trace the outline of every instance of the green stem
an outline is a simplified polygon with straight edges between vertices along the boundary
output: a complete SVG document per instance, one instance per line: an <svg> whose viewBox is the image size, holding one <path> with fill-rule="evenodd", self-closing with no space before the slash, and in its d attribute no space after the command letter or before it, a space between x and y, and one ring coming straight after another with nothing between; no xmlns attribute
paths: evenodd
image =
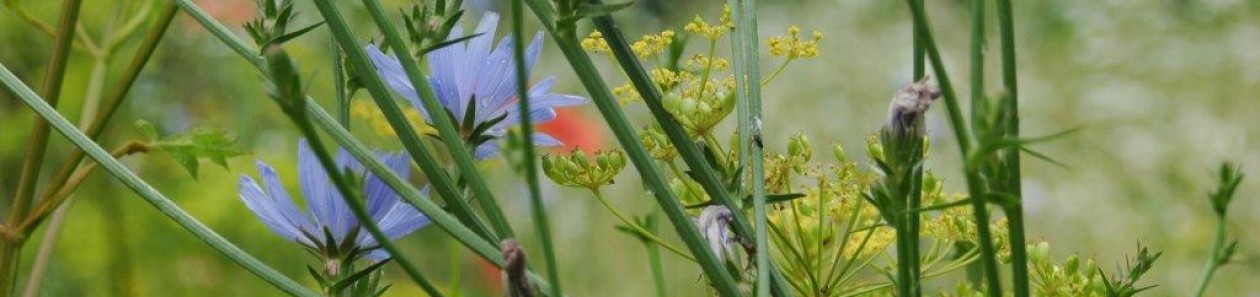
<svg viewBox="0 0 1260 297"><path fill-rule="evenodd" d="M1023 212L1022 214L1021 152L1018 147L1012 147L1006 151L1004 160L1006 168L1005 192L1015 197L1021 197L1018 204L1008 206L1005 210L1010 224L1009 228L1012 256L1012 267L1013 283L1016 296L1030 296L1027 256ZM1002 65L1003 83L1007 96L1003 102L1010 119L1006 124L1006 136L1010 139L1018 139L1020 135L1020 127L1018 107L1018 90L1012 5L1010 0L997 0L997 10L999 27Z"/></svg>
<svg viewBox="0 0 1260 297"><path fill-rule="evenodd" d="M665 276L658 246L655 243L645 240L644 243L648 254L650 267L655 287L656 297L664 297L668 296ZM645 228L649 231L654 233L656 228L654 217L654 215L650 215L648 223Z"/></svg>
<svg viewBox="0 0 1260 297"><path fill-rule="evenodd" d="M33 123L28 145L21 171L16 192L13 197L8 225L13 226L25 218L30 209L46 152L50 128L45 120L38 118ZM74 26L77 22L82 0L66 0L63 5L55 42L48 69L45 76L42 92L47 103L55 108L59 100L70 51L76 31ZM0 295L10 295L15 290L17 278L17 270L20 265L21 246L25 243L23 239L9 239L0 246Z"/></svg>
<svg viewBox="0 0 1260 297"><path fill-rule="evenodd" d="M1210 257L1204 270L1202 277L1200 278L1199 285L1194 296L1201 297L1205 295L1209 284L1215 273L1222 263L1221 253L1226 241L1225 234L1225 228L1226 224L1224 216L1217 216L1217 227L1215 233Z"/></svg>
<svg viewBox="0 0 1260 297"><path fill-rule="evenodd" d="M631 229L641 237L662 247L682 257L692 261L697 261L685 252L678 248L673 246L657 236L654 233L647 230L623 214L612 205L598 189L592 189L592 192L599 202L623 224Z"/></svg>
<svg viewBox="0 0 1260 297"><path fill-rule="evenodd" d="M525 44L523 29L523 0L513 0L511 4L512 21L513 55L515 70L516 89L518 101L518 114L527 116L521 116L521 137L520 142L523 146L523 157L527 184L529 189L532 214L534 223L541 241L548 274L552 284L550 295L555 296L562 295L559 280L559 268L556 263L554 248L551 236L551 230L546 211L541 195L539 185L537 157L532 139L534 132L532 119L529 115L531 110L527 87L529 71L525 64Z"/></svg>
<svg viewBox="0 0 1260 297"><path fill-rule="evenodd" d="M761 92L762 80L760 72L756 9L756 0L732 0L732 16L737 23L733 41L733 48L738 51L735 71L737 91L741 108L737 108L739 126L738 131L742 143L738 146L749 149L746 156L742 150L739 155L748 158L739 160L751 168L750 175L744 181L751 184L754 218L754 261L756 268L755 294L760 297L771 296L771 264L769 256L770 249L767 237L766 197L763 147L760 142L761 134L762 111ZM772 79L780 73L787 64L786 60L768 79ZM818 281L814 274L810 274L814 284L818 286ZM722 153L722 159L727 155ZM780 291L787 291L781 287Z"/></svg>
<svg viewBox="0 0 1260 297"><path fill-rule="evenodd" d="M922 42L920 28L916 26L912 26L912 40L913 74L912 81L919 81L925 74L925 51ZM924 2L921 0L911 0L922 6Z"/></svg>
<svg viewBox="0 0 1260 297"><path fill-rule="evenodd" d="M961 112L956 95L950 82L938 48L934 41L923 4L915 0L908 0L913 16L914 25L919 29L919 38L931 63L942 91L951 126L959 145L963 160L967 160L972 151L973 140L967 127L966 121ZM965 165L967 187L972 199L973 212L977 226L978 244L982 253L981 261L986 277L989 295L995 297L1001 297L1001 282L998 272L996 254L992 241L986 195L977 170L971 165Z"/></svg>
<svg viewBox="0 0 1260 297"><path fill-rule="evenodd" d="M596 68L579 44L572 27L566 27L565 31L557 30L550 4L540 0L528 0L527 5L542 22L567 59L620 143L652 193L693 255L695 255L703 270L720 296L739 296L739 291L735 282L709 248L693 221L688 216L676 196L670 189L668 182L657 168L623 111ZM624 47L624 40L609 17L598 17L596 22L610 43L618 42ZM690 147L696 154L690 157L700 156L693 146L685 141L674 141L679 148ZM625 59L622 54L618 53L619 60ZM681 129L675 121L673 128ZM656 99L659 108L659 95ZM591 4L599 5L598 1Z"/></svg>
<svg viewBox="0 0 1260 297"><path fill-rule="evenodd" d="M287 293L297 296L317 296L317 294L303 287L298 283L278 272L242 250L182 210L173 202L137 176L96 144L86 135L77 129L51 106L47 104L36 94L23 84L4 65L0 64L0 81L17 97L51 123L52 127L67 138L112 175L139 195L165 215L210 246L259 277Z"/></svg>

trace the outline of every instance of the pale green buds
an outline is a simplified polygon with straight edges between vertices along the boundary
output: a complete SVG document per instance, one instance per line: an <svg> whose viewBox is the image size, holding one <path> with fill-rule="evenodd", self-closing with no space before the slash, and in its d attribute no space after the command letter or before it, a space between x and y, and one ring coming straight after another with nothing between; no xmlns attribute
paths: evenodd
<svg viewBox="0 0 1260 297"><path fill-rule="evenodd" d="M542 160L543 171L551 179L558 184L565 186L583 188L595 190L604 185L613 183L614 178L624 169L626 163L625 154L621 150L605 151L599 151L595 153L593 163L580 148L567 156L551 155L544 156Z"/></svg>
<svg viewBox="0 0 1260 297"><path fill-rule="evenodd" d="M700 98L686 96L670 93L664 95L663 104L666 110L672 114L687 131L695 135L704 135L710 133L714 127L731 114L734 109L735 95L723 92L702 93Z"/></svg>
<svg viewBox="0 0 1260 297"><path fill-rule="evenodd" d="M305 117L306 113L305 106L305 97L298 72L292 61L285 51L277 45L266 48L265 55L267 67L271 82L269 89L271 96L279 105L285 113L296 119Z"/></svg>
<svg viewBox="0 0 1260 297"><path fill-rule="evenodd" d="M789 140L788 149L789 155L792 157L797 158L803 161L807 161L811 160L813 152L809 139L802 133L798 133L791 136Z"/></svg>
<svg viewBox="0 0 1260 297"><path fill-rule="evenodd" d="M812 147L807 137L802 133L798 132L789 138L788 149L788 156L789 162L793 170L798 173L803 173L805 168L805 164L812 159Z"/></svg>
<svg viewBox="0 0 1260 297"><path fill-rule="evenodd" d="M848 162L847 155L846 151L844 150L843 146L837 143L833 147L833 154L838 163L843 164Z"/></svg>
<svg viewBox="0 0 1260 297"><path fill-rule="evenodd" d="M880 143L878 137L872 133L866 140L866 149L869 156L872 160L877 160L881 161L885 160L885 156L883 147Z"/></svg>

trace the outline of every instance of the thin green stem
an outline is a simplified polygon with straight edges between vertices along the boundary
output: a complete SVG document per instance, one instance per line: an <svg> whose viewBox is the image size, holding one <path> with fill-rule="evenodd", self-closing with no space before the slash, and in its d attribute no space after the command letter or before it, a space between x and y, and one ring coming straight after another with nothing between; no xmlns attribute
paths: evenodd
<svg viewBox="0 0 1260 297"><path fill-rule="evenodd" d="M684 251L670 244L644 228L623 214L613 206L599 190L593 188L592 192L599 202L623 224L631 229L641 237L646 239L682 257L692 261L697 261L693 257Z"/></svg>
<svg viewBox="0 0 1260 297"><path fill-rule="evenodd" d="M550 295L555 296L562 295L559 282L559 268L556 263L554 248L551 236L551 230L540 190L538 173L537 156L532 139L534 132L531 116L521 116L521 130L519 143L523 144L523 164L530 196L532 218L541 241L548 274L552 284ZM525 63L525 43L523 29L523 0L513 0L511 4L512 23L513 57L515 69L515 78L518 103L518 115L529 115L531 110L527 87L529 75L529 70Z"/></svg>
<svg viewBox="0 0 1260 297"><path fill-rule="evenodd" d="M1217 227L1215 233L1211 251L1212 251L1200 280L1194 296L1199 297L1204 296L1207 291L1208 286L1216 271L1222 265L1221 253L1226 243L1225 232L1226 221L1224 216L1217 216Z"/></svg>
<svg viewBox="0 0 1260 297"><path fill-rule="evenodd" d="M967 122L960 109L953 87L945 70L940 53L933 39L930 25L923 4L915 0L908 0L912 12L914 24L919 30L919 39L923 45L927 56L931 63L942 91L951 126L959 145L963 160L967 160L972 151L973 142ZM987 195L980 180L979 172L970 165L966 165L965 171L968 190L972 198L973 213L977 226L977 235L981 252L982 265L986 276L989 295L995 297L1001 297L1001 282L998 272L996 254L989 225L989 216L987 206Z"/></svg>
<svg viewBox="0 0 1260 297"><path fill-rule="evenodd" d="M458 169L460 175L471 189L473 196L479 203L486 217L499 239L514 237L514 233L505 216L476 167L470 149L466 147L452 119L441 115L442 111L446 110L439 101L429 82L408 48L408 43L385 14L378 0L364 0L362 1L379 30L383 33L385 41L389 43L413 86L417 92L425 109L433 112L429 120L434 123L444 144ZM366 58L363 48L357 44L345 21L336 10L336 6L329 0L316 0L317 5L323 7L321 11L345 51L349 54L355 69L360 72L360 77L370 77L379 82L379 76L372 72L375 68ZM398 110L396 103L392 101L382 85L378 85L377 91L373 95L382 111L388 117L395 117L389 121L405 142L421 143L417 135L411 129L399 130L401 124L408 123ZM492 36L484 36L483 38L495 38Z"/></svg>
<svg viewBox="0 0 1260 297"><path fill-rule="evenodd" d="M739 296L735 281L727 272L710 249L694 223L687 215L680 202L670 188L666 179L657 168L623 111L596 68L579 44L572 27L568 27L562 32L555 27L555 19L550 4L540 0L530 0L526 3L544 25L574 70L613 132L653 195L661 206L677 232L694 256L720 296ZM624 42L611 19L605 16L596 18L596 23L609 41ZM691 147L694 152L694 146L685 142L674 142L680 146ZM618 54L619 60L626 58ZM675 121L674 128L680 129ZM598 1L591 4L599 5Z"/></svg>
<svg viewBox="0 0 1260 297"><path fill-rule="evenodd" d="M46 120L35 118L20 174L16 192L12 200L8 225L13 226L25 218L30 209L38 183L46 152L50 129ZM47 103L55 108L59 100L70 51L76 31L74 26L77 22L82 0L66 0L63 4L60 20L48 69L45 76L42 92ZM0 246L0 295L10 295L15 290L21 251L24 240L17 239L4 241Z"/></svg>
<svg viewBox="0 0 1260 297"><path fill-rule="evenodd" d="M291 295L298 296L317 296L317 294L303 287L298 283L259 261L230 242L182 210L172 201L163 195L129 170L67 120L26 86L4 66L0 63L0 81L17 97L51 123L52 127L67 138L118 180L130 188L158 210L201 240L262 279Z"/></svg>
<svg viewBox="0 0 1260 297"><path fill-rule="evenodd" d="M668 296L666 284L666 280L662 261L660 256L659 247L654 243L647 240L643 241L648 254L650 269L652 274L655 287L656 297L664 297ZM655 215L649 215L648 223L645 227L648 231L654 233L656 229L656 221L653 219Z"/></svg>
<svg viewBox="0 0 1260 297"><path fill-rule="evenodd" d="M921 39L921 35L920 28L916 26L912 26L912 68L913 74L912 81L918 81L926 74L925 63L925 51ZM916 2L921 6L924 4L923 0L911 0Z"/></svg>
<svg viewBox="0 0 1260 297"><path fill-rule="evenodd" d="M1029 284L1027 254L1022 206L1021 162L1020 158L1021 152L1018 147L1011 147L1004 153L1005 169L1005 181L1004 192L1009 195L1020 198L1016 204L1007 206L1005 210L1009 224L1009 240L1011 247L1013 284L1016 296L1029 296L1030 291ZM1017 66L1016 61L1012 5L1010 0L997 0L997 9L1001 52L1003 85L1006 91L1005 108L1010 120L1005 123L1006 130L1005 135L1010 139L1018 139L1020 135L1020 124L1018 106Z"/></svg>

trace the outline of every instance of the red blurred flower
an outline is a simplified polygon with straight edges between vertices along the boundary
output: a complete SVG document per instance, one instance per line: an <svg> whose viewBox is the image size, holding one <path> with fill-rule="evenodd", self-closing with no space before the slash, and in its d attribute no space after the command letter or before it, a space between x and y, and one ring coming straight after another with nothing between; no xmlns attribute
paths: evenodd
<svg viewBox="0 0 1260 297"><path fill-rule="evenodd" d="M553 148L554 151L568 152L580 148L588 152L603 149L607 146L604 125L600 120L588 115L576 106L566 108L556 108L557 116L555 120L537 125L538 132L545 133L554 137L562 142L563 146Z"/></svg>

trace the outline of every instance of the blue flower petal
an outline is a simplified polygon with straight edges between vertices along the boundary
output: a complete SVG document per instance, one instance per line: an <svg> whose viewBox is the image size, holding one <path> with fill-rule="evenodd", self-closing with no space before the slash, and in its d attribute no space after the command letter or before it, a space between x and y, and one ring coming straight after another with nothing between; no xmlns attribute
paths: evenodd
<svg viewBox="0 0 1260 297"><path fill-rule="evenodd" d="M303 192L307 199L308 206L320 227L327 227L337 241L343 240L355 224L348 207L340 194L332 183L317 157L304 138L299 143L298 156L299 178L301 182ZM322 230L315 230L318 237L322 234Z"/></svg>
<svg viewBox="0 0 1260 297"><path fill-rule="evenodd" d="M542 133L534 133L532 137L531 137L534 144L538 146L550 147L561 146L564 144L557 139L549 135Z"/></svg>
<svg viewBox="0 0 1260 297"><path fill-rule="evenodd" d="M477 146L474 151L474 158L478 160L483 160L494 156L498 154L499 150L499 144L493 141L489 141Z"/></svg>
<svg viewBox="0 0 1260 297"><path fill-rule="evenodd" d="M239 190L239 197L244 203L266 226L285 239L298 242L304 238L301 233L298 227L286 218L277 207L273 198L262 191L262 190L253 179L247 176L242 176L238 184Z"/></svg>

